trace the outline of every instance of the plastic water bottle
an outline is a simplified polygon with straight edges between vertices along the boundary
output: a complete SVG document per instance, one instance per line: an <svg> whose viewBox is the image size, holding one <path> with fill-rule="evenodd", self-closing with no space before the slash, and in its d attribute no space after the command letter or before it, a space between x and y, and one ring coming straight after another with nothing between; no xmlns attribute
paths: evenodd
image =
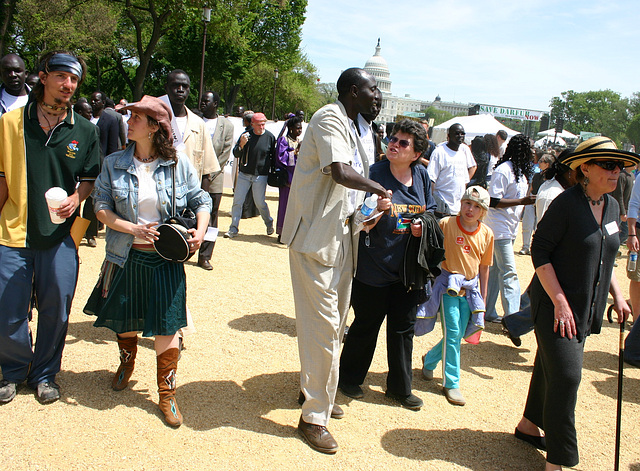
<svg viewBox="0 0 640 471"><path fill-rule="evenodd" d="M360 211L365 220L367 218L373 213L377 206L378 194L373 194L365 199Z"/></svg>
<svg viewBox="0 0 640 471"><path fill-rule="evenodd" d="M637 259L638 255L637 252L633 251L629 251L628 256L628 258L627 271L631 272L635 272L636 271Z"/></svg>

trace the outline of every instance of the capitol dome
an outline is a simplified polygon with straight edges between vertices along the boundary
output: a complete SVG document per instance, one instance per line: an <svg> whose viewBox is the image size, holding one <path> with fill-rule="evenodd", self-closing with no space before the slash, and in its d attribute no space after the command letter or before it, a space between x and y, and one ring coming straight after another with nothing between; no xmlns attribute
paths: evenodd
<svg viewBox="0 0 640 471"><path fill-rule="evenodd" d="M381 47L380 46L380 40L378 37L378 42L373 56L365 63L364 69L376 78L378 87L383 94L391 94L391 84L389 68L387 62L380 54Z"/></svg>

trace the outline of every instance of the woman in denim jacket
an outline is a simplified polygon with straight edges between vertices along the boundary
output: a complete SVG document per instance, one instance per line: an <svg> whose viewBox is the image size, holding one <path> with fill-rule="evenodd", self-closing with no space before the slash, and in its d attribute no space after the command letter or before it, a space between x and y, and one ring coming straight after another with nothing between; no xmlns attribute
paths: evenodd
<svg viewBox="0 0 640 471"><path fill-rule="evenodd" d="M112 381L112 389L119 391L126 388L133 372L137 348L138 331L145 337L155 336L155 348L157 356L157 378L160 398L159 405L168 426L179 427L183 420L175 399L175 378L179 352L177 331L186 325L186 282L183 264L167 261L155 252L153 244L159 234L156 229L157 225L171 216L172 167L175 167L177 213L188 206L196 214L197 228L190 230L192 236L189 240L191 253L197 251L202 242L207 228L211 204L210 196L201 189L196 171L186 156L173 149L169 107L157 98L144 96L141 101L125 107L133 112L129 121L128 139L133 142L123 151L114 153L106 158L92 194L97 218L107 226L106 239L106 258L97 284L84 309L85 313L98 316L94 326L108 328L116 332L120 353L120 365Z"/></svg>

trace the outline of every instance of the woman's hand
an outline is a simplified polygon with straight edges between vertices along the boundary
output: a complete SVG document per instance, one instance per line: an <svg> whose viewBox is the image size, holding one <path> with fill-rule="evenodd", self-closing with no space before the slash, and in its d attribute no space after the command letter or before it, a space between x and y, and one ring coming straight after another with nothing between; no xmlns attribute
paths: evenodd
<svg viewBox="0 0 640 471"><path fill-rule="evenodd" d="M204 234L200 234L196 229L189 229L188 231L192 236L188 241L189 245L190 253L194 253L199 249L204 239Z"/></svg>
<svg viewBox="0 0 640 471"><path fill-rule="evenodd" d="M573 313L567 302L555 304L554 311L554 332L558 332L561 337L566 337L571 340L576 334L576 327Z"/></svg>
<svg viewBox="0 0 640 471"><path fill-rule="evenodd" d="M421 237L422 235L422 224L420 223L412 223L411 226L411 232L414 237Z"/></svg>
<svg viewBox="0 0 640 471"><path fill-rule="evenodd" d="M134 236L136 238L144 240L148 242L153 242L158 240L159 233L156 229L159 223L157 222L151 222L153 223L141 224L133 224L132 222L131 232Z"/></svg>

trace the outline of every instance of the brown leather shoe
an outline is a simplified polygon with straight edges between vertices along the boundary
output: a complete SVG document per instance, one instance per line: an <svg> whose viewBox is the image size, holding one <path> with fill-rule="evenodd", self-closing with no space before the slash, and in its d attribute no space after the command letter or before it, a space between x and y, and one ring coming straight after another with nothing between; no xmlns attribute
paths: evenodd
<svg viewBox="0 0 640 471"><path fill-rule="evenodd" d="M339 405L335 404L334 405L331 414L331 418L336 419L342 419L345 415L344 411ZM298 403L302 406L305 401L305 397L302 391L301 390L299 394Z"/></svg>
<svg viewBox="0 0 640 471"><path fill-rule="evenodd" d="M213 270L213 268L209 261L204 259L202 259L198 261L197 265L205 270L209 271Z"/></svg>
<svg viewBox="0 0 640 471"><path fill-rule="evenodd" d="M307 442L312 448L320 452L328 454L335 454L339 448L337 443L325 426L306 423L301 416L298 426L298 432Z"/></svg>

